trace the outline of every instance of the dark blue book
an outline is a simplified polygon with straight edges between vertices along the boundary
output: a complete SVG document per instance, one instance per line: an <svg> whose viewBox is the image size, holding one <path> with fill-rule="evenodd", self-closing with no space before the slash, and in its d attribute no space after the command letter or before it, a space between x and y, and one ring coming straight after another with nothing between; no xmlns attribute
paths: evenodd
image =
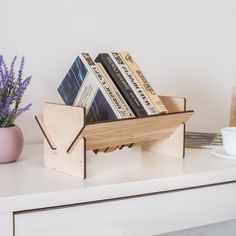
<svg viewBox="0 0 236 236"><path fill-rule="evenodd" d="M91 122L111 120L119 119L124 117L118 108L116 107L117 101L113 102L114 98L110 97L112 93L106 91L106 87L104 87L104 81L102 81L103 78L98 68L91 58L88 53L81 53L76 59L67 73L65 77L58 88L58 91L64 102L68 105L76 106L85 107L86 111L86 121Z"/></svg>

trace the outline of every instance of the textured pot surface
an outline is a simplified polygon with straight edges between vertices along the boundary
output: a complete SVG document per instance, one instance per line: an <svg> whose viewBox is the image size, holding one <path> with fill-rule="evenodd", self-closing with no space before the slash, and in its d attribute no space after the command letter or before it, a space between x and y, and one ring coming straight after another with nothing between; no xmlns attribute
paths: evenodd
<svg viewBox="0 0 236 236"><path fill-rule="evenodd" d="M17 125L14 126L6 128L0 128L0 163L7 163L15 161L18 159L22 151L23 145L23 135L20 129Z"/></svg>

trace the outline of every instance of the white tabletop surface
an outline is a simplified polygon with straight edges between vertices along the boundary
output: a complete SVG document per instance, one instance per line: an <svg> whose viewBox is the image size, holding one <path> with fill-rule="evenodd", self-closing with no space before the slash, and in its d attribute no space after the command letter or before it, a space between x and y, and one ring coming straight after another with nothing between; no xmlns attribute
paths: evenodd
<svg viewBox="0 0 236 236"><path fill-rule="evenodd" d="M182 159L144 151L138 148L128 148L108 154L103 153L96 155L88 151L87 168L87 179L83 180L62 173L47 169L43 167L43 145L39 144L37 145L26 145L20 159L14 163L0 165L0 212L9 212L48 207L71 204L115 198L180 189L211 184L227 182L236 180L236 161L217 158L211 154L209 149L186 149L186 157Z"/></svg>

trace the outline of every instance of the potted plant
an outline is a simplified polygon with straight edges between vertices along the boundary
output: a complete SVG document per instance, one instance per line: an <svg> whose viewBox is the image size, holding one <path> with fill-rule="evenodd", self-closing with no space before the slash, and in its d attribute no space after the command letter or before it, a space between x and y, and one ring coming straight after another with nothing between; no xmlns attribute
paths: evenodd
<svg viewBox="0 0 236 236"><path fill-rule="evenodd" d="M23 77L24 61L24 57L22 57L19 67L17 71L15 69L15 64L17 59L16 55L9 67L6 64L2 55L0 55L0 163L7 163L15 161L18 159L22 151L23 145L23 136L21 131L19 127L14 123L17 117L27 110L29 110L32 105L33 104L29 104L23 107L20 106L23 94L29 85L31 80L31 76L24 78Z"/></svg>

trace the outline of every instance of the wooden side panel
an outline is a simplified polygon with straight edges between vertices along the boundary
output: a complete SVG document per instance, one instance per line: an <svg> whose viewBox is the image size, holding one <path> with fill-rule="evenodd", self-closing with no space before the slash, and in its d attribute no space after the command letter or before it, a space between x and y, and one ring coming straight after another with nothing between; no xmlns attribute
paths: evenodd
<svg viewBox="0 0 236 236"><path fill-rule="evenodd" d="M48 142L49 147L53 150L56 150L56 146L53 140L48 131L48 130L43 121L43 117L42 115L39 115L35 116L35 118L40 128L43 133L45 140L43 141Z"/></svg>
<svg viewBox="0 0 236 236"><path fill-rule="evenodd" d="M233 87L232 96L231 106L230 121L230 126L236 126L236 87Z"/></svg>
<svg viewBox="0 0 236 236"><path fill-rule="evenodd" d="M85 112L83 108L62 105L52 104L45 104L43 117L44 123L47 128L48 134L54 142L57 149L53 151L47 141L44 144L44 151L45 149L44 161L45 167L56 170L78 177L85 178L86 172L86 160L85 139L81 138L78 142L72 153L68 154L67 151L68 146L69 146L78 134L84 127L84 114Z"/></svg>
<svg viewBox="0 0 236 236"><path fill-rule="evenodd" d="M73 149L73 153L68 154L65 148L64 152L63 150L58 151L56 150L52 150L48 144L46 140L44 143L44 165L45 167L50 169L59 171L73 176L82 178L83 180L86 176L86 153L85 140L83 137L78 143L74 150Z"/></svg>
<svg viewBox="0 0 236 236"><path fill-rule="evenodd" d="M186 111L186 100L185 98L177 97L161 96L159 96L160 98L167 108L169 112L173 112Z"/></svg>
<svg viewBox="0 0 236 236"><path fill-rule="evenodd" d="M84 179L86 176L86 157L85 140L84 138L80 139L80 140L75 148L71 154L67 153L65 149L63 152L61 152L57 153L58 162L57 166L57 170L70 175Z"/></svg>
<svg viewBox="0 0 236 236"><path fill-rule="evenodd" d="M151 142L147 142L142 145L142 148L145 150L152 151L158 153L162 153L167 155L174 156L182 158L185 156L185 125L186 121L183 121L178 127L170 136L160 140L158 140ZM167 107L169 111L169 112L178 111L186 111L186 99L184 98L169 97L165 96L161 96L160 98Z"/></svg>
<svg viewBox="0 0 236 236"><path fill-rule="evenodd" d="M55 143L56 147L59 149L67 149L68 147L82 129L84 126L84 114L85 112L83 108L78 107L55 104L46 103L44 107L44 113L43 117L44 123L47 128L49 134L52 138Z"/></svg>
<svg viewBox="0 0 236 236"><path fill-rule="evenodd" d="M101 148L112 147L117 145L121 145L133 143L140 143L164 138L170 136L180 125L188 120L192 114L190 110L189 112L185 112L172 114L154 116L150 117L132 119L113 121L115 122L107 122L88 125L85 127L81 134L81 137L85 137L87 142L87 150L99 149ZM69 151L72 151L76 145L77 141L75 141ZM76 139L79 140L80 138Z"/></svg>
<svg viewBox="0 0 236 236"><path fill-rule="evenodd" d="M168 155L183 158L185 153L184 141L185 129L185 124L181 124L169 137L162 139L158 141L151 142L147 142L142 145L142 148L145 150Z"/></svg>
<svg viewBox="0 0 236 236"><path fill-rule="evenodd" d="M58 163L57 152L58 154L57 150L55 150L51 149L51 148L46 138L44 138L44 165L46 168L53 169L57 169Z"/></svg>

